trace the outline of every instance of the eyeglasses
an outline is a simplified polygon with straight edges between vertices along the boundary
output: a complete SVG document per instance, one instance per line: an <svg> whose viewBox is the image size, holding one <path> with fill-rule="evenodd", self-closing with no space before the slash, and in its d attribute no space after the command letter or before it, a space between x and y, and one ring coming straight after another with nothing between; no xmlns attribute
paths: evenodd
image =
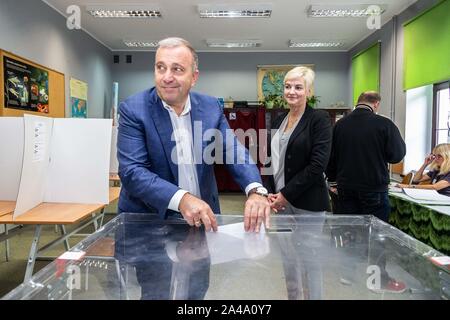
<svg viewBox="0 0 450 320"><path fill-rule="evenodd" d="M439 154L434 154L432 155L436 158L443 158L443 156Z"/></svg>

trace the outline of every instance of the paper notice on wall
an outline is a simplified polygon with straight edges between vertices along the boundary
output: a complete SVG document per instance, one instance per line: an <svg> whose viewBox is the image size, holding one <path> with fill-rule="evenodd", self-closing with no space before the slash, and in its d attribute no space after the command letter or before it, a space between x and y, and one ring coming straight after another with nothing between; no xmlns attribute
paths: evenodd
<svg viewBox="0 0 450 320"><path fill-rule="evenodd" d="M70 95L71 103L72 117L77 118L87 118L87 113L88 85L87 83L73 78L70 78Z"/></svg>

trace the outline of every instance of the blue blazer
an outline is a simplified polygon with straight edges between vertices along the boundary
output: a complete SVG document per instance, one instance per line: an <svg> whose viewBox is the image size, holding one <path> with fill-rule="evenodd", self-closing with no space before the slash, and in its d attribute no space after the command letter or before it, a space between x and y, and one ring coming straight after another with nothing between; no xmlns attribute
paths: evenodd
<svg viewBox="0 0 450 320"><path fill-rule="evenodd" d="M170 160L172 151L176 146L175 141L171 140L173 129L168 111L164 108L155 88L133 95L119 105L119 122L117 146L117 153L119 164L119 174L122 185L118 207L119 212L149 212L158 213L163 219L174 212L168 209L168 204L175 193L179 190L178 183L178 166ZM230 129L222 110L216 98L191 92L191 121L202 121L202 137L207 129L216 129L220 131L224 139L210 139L201 143L202 153L208 146L208 151L214 148L211 144L215 143L216 151L223 149L224 160L227 152L233 150L235 160L237 155L243 155L246 160L244 164L238 164L234 161L226 166L243 191L251 182L261 182L261 178L257 167L252 161L246 148L240 144L233 134L229 138L231 149L225 147L226 130ZM202 199L209 204L214 213L220 213L217 185L215 180L213 164L206 164L202 156L201 164L196 164L199 185ZM198 142L199 137L195 136L193 123L193 134Z"/></svg>

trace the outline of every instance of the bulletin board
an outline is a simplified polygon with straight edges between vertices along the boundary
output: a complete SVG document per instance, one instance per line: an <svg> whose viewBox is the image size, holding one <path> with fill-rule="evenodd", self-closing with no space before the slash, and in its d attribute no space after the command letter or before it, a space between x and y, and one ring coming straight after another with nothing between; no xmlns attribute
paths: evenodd
<svg viewBox="0 0 450 320"><path fill-rule="evenodd" d="M26 113L35 115L52 117L57 118L65 118L65 78L63 74L8 52L0 50L0 116L19 117ZM40 109L40 111L32 111L25 106L21 107L6 107L4 102L9 100L5 98L6 90L13 88L13 95L20 96L25 94L29 96L22 99L33 99L33 96L40 96L35 98L44 104L46 102L45 108ZM38 72L43 79L39 85L28 84L28 94L24 87L24 78L28 81L30 77L23 77L21 76L27 72ZM14 83L10 86L5 83L8 79L5 79L5 69L6 61L8 61L11 67L11 71L16 71L18 75L10 78ZM45 82L47 83L45 87L40 85ZM15 85L18 90L14 90Z"/></svg>

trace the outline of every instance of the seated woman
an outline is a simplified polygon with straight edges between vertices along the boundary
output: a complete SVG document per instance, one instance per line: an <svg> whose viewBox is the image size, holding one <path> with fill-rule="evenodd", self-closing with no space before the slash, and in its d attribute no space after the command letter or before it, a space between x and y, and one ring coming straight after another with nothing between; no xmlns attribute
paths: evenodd
<svg viewBox="0 0 450 320"><path fill-rule="evenodd" d="M405 184L399 184L398 187L405 188L430 189L435 190L439 193L450 197L450 143L444 143L436 146L431 154L426 157L423 164L414 176L413 180L411 185ZM425 175L423 172L430 164L430 170Z"/></svg>

